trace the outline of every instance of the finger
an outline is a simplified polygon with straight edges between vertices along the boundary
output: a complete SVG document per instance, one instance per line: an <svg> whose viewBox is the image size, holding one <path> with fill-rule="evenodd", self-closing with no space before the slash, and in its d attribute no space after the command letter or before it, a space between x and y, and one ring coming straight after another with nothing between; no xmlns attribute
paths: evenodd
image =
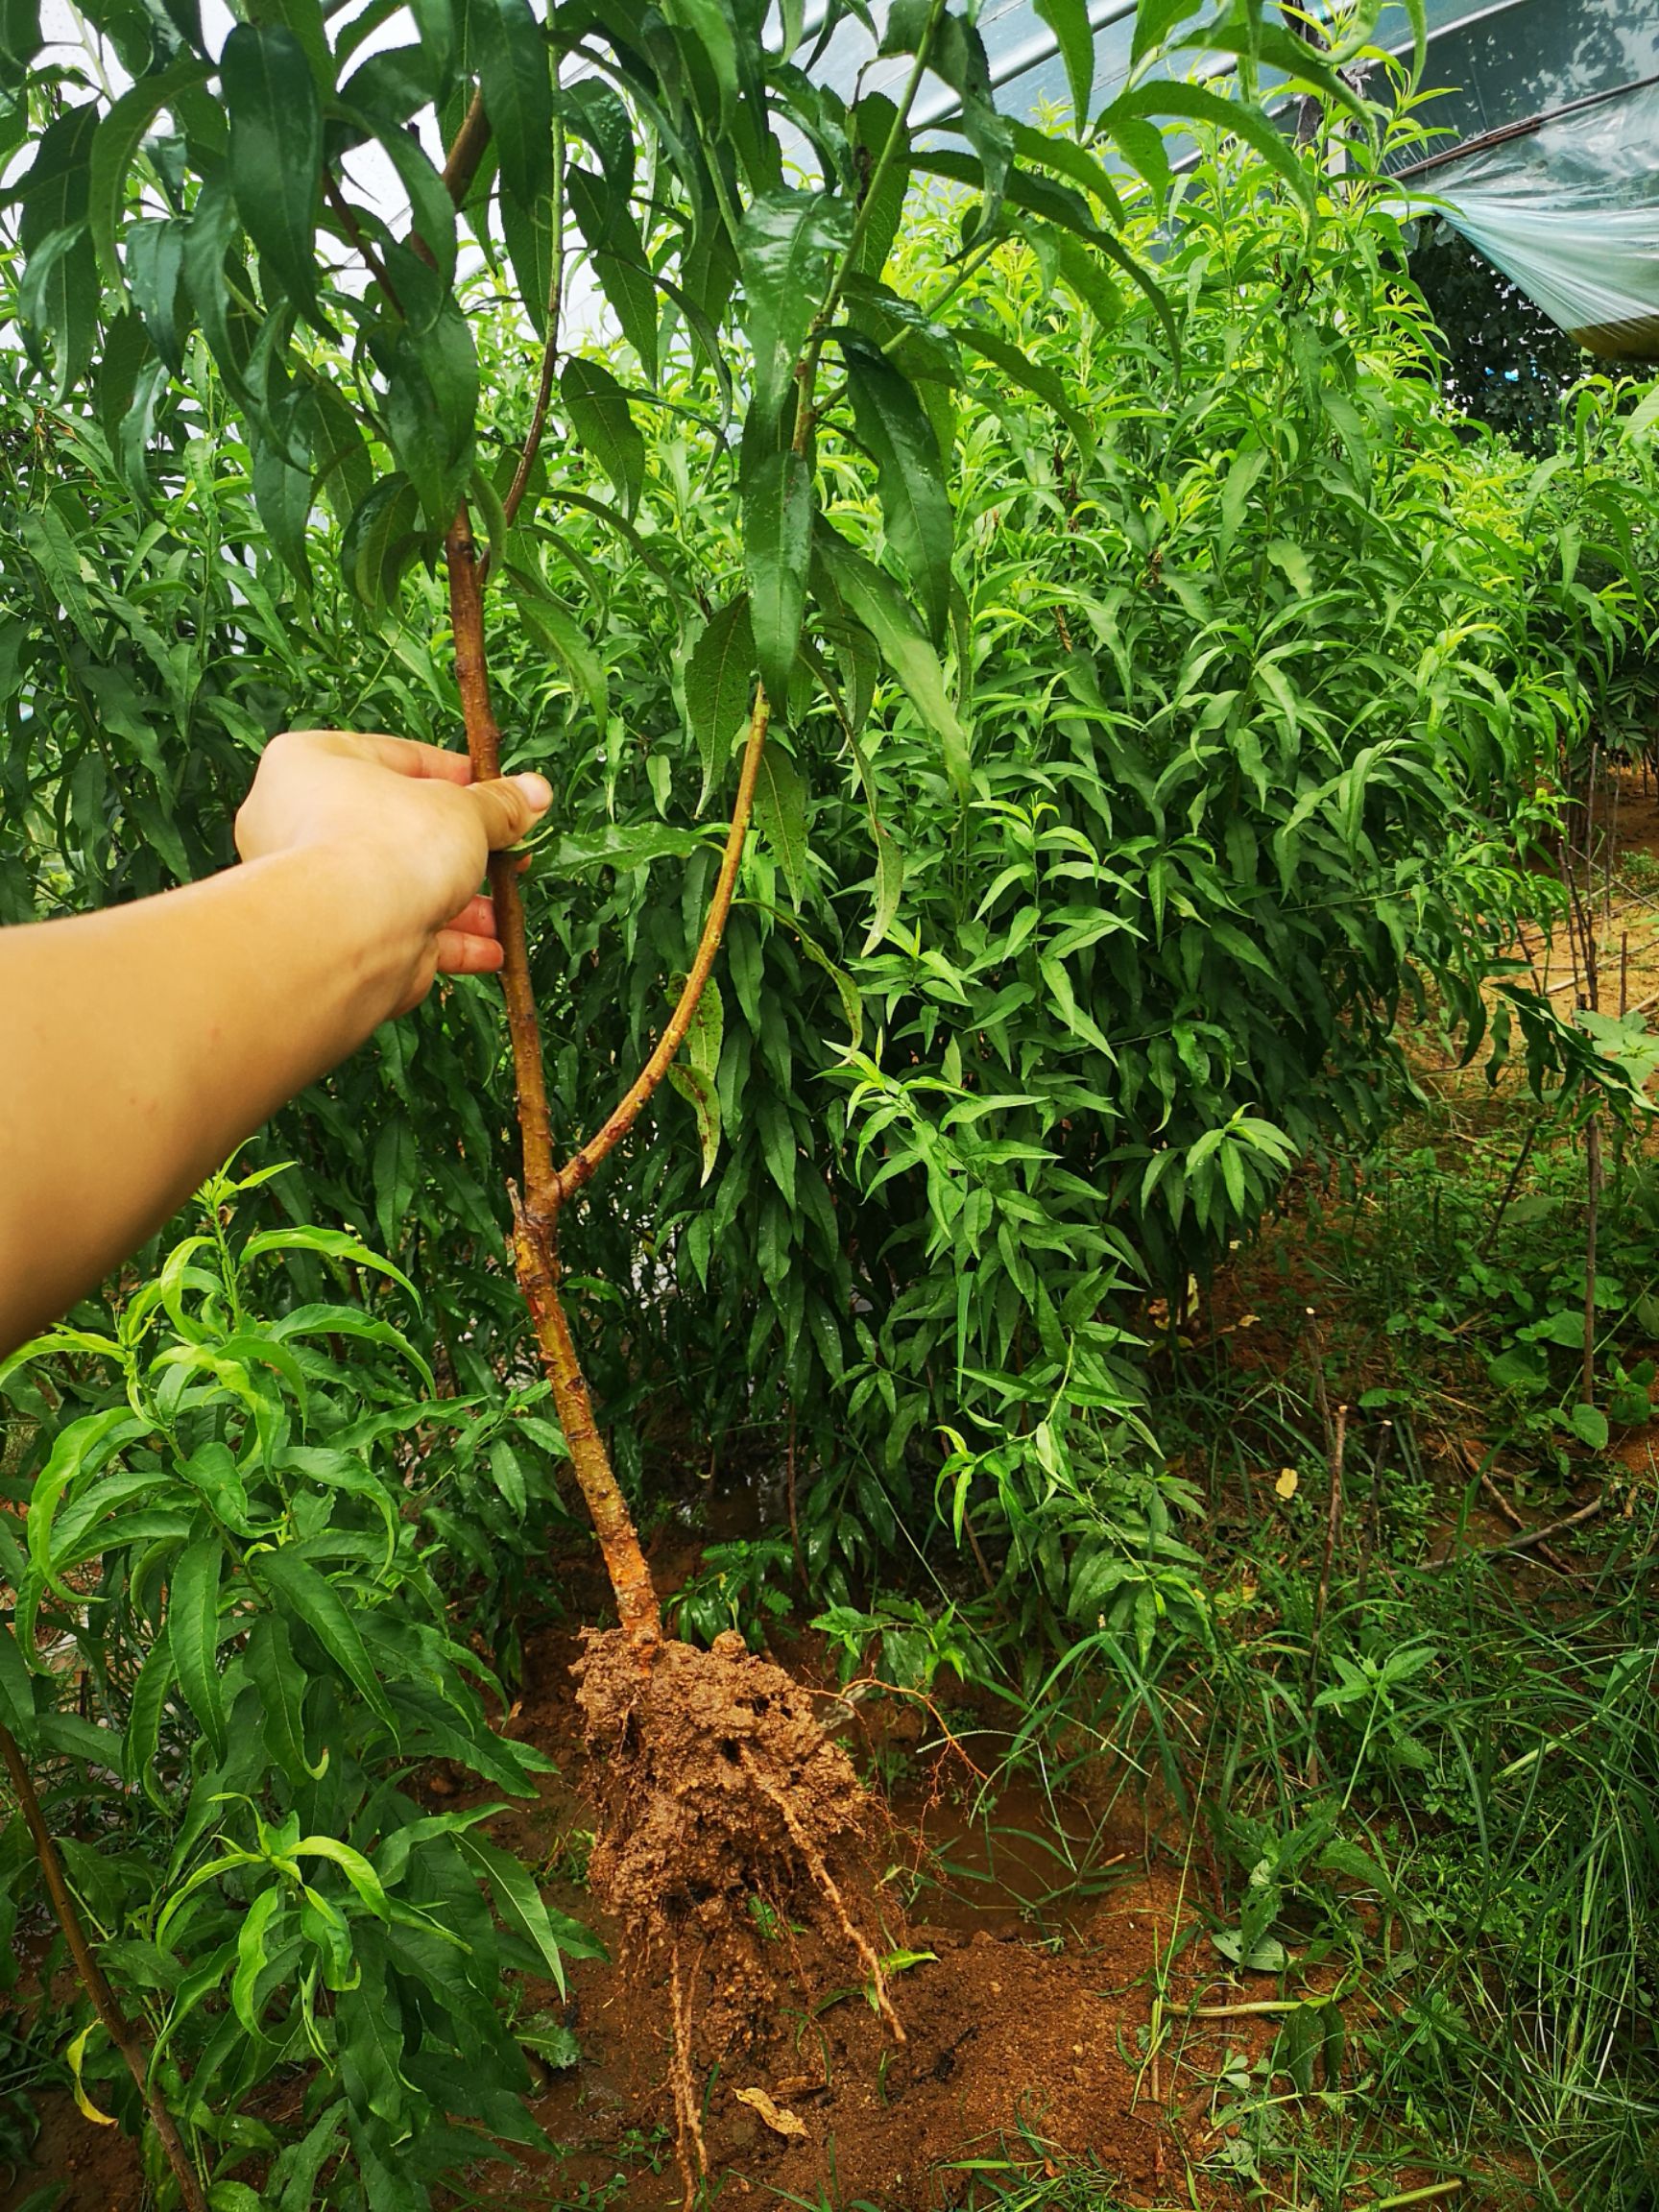
<svg viewBox="0 0 1659 2212"><path fill-rule="evenodd" d="M481 895L473 898L445 925L446 930L486 938L495 938L496 925L493 904L489 897Z"/></svg>
<svg viewBox="0 0 1659 2212"><path fill-rule="evenodd" d="M327 751L378 764L412 779L443 781L463 785L470 782L472 770L468 755L386 733L327 730L283 734L290 741L295 735L321 742Z"/></svg>
<svg viewBox="0 0 1659 2212"><path fill-rule="evenodd" d="M540 775L528 773L473 784L468 794L477 813L491 850L499 850L516 842L549 806L552 795L550 786Z"/></svg>
<svg viewBox="0 0 1659 2212"><path fill-rule="evenodd" d="M503 949L495 939L445 927L439 932L436 940L437 969L441 974L462 974L493 973L500 970L504 957Z"/></svg>

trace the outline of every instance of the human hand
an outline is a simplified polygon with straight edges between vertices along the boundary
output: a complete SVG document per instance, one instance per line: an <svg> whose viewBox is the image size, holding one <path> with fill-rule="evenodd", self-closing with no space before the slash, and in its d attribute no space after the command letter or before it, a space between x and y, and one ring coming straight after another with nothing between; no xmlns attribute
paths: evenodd
<svg viewBox="0 0 1659 2212"><path fill-rule="evenodd" d="M306 850L327 850L345 884L366 889L397 943L398 1013L420 1002L437 974L493 973L503 963L491 901L477 894L488 854L517 842L552 801L545 780L532 773L474 784L466 756L387 735L312 731L283 733L270 740L234 825L238 853L249 862Z"/></svg>

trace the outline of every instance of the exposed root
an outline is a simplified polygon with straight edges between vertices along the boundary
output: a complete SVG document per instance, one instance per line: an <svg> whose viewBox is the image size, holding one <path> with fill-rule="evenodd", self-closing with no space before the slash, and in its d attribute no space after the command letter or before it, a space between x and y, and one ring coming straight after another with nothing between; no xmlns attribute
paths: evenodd
<svg viewBox="0 0 1659 2212"><path fill-rule="evenodd" d="M878 2009L889 2026L897 2041L903 2043L905 2034L887 1995L884 1973L878 1954L849 1916L839 1887L783 1793L760 1768L748 1746L740 1746L741 1762L757 1789L775 1804L802 1858L830 1908L843 1936L860 1959L870 1978Z"/></svg>
<svg viewBox="0 0 1659 2212"><path fill-rule="evenodd" d="M708 1652L668 1641L644 1673L624 1634L589 1632L575 1673L605 1818L589 1872L595 1896L622 1924L635 1975L666 1959L675 2038L671 2071L683 2169L707 2170L695 2081L697 2069L750 2040L773 2014L797 1929L854 1954L896 2039L904 2039L882 1976L872 1867L878 1817L842 1746L824 1732L809 1693L729 1633ZM706 1970L705 1995L694 2009L690 1988Z"/></svg>
<svg viewBox="0 0 1659 2212"><path fill-rule="evenodd" d="M709 2170L696 2088L692 2055L690 1988L682 1979L680 1947L677 1941L670 1952L669 1978L672 2031L670 2080L677 2111L676 2149L684 2188L684 2212L692 2212L698 2181Z"/></svg>

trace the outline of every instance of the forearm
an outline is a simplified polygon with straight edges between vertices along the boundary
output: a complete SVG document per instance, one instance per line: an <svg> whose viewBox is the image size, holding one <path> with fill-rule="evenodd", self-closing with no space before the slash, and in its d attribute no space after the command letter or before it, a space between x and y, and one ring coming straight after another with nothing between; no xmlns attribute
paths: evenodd
<svg viewBox="0 0 1659 2212"><path fill-rule="evenodd" d="M258 860L189 888L87 917L0 931L0 1355L53 1320L143 1241L233 1149L293 1094L349 1054L396 1008L408 982L413 937L385 891L335 849L321 845Z"/></svg>

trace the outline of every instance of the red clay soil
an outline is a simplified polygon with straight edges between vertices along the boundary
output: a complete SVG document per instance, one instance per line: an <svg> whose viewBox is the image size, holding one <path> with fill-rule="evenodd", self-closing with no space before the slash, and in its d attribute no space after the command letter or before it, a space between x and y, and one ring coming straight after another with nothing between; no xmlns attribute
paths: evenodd
<svg viewBox="0 0 1659 2212"><path fill-rule="evenodd" d="M1173 1922L1180 1881L1170 1872L1136 1877L1094 1919L1086 1939L1059 1953L1015 1936L918 1926L912 1936L936 1957L897 1977L891 1993L907 2037L899 2047L856 1991L813 2013L803 2004L782 2008L715 2081L705 2125L711 2164L731 2196L878 2205L881 2212L927 2212L975 2201L972 2161L1037 2175L1087 2157L1111 2176L1124 2204L1236 2203L1221 2186L1187 2192L1188 2162L1211 2148L1202 2078L1217 2073L1222 2044L1213 2036L1200 2055L1190 2039L1182 2066L1138 2076L1132 2056L1149 2020L1147 1979ZM613 2147L628 2130L661 2116L661 2060L640 2032L656 2010L658 2050L666 2045L666 2007L634 2007L617 2033L603 1997L593 2008L581 1996L576 2022L593 2078L555 2090L540 2113L551 2133L581 2151L564 2163L564 2185L598 2184L618 2171ZM614 2201L616 2212L653 2212L678 2199L669 2175L636 2181ZM516 2187L490 2197L503 2211L527 2200ZM1255 2049L1261 2034L1232 2038L1234 2049Z"/></svg>
<svg viewBox="0 0 1659 2212"><path fill-rule="evenodd" d="M1228 2050L1254 2058L1274 2026L1252 2019L1183 2027L1179 2058L1143 2063L1153 1979L1178 1933L1187 1936L1167 1984L1172 2008L1278 1992L1266 1980L1239 1990L1195 1924L1193 1874L1147 1853L1139 1818L1121 1836L1102 1834L1085 1806L1072 1806L1099 1873L1092 1898L1037 1915L1030 1904L1055 1884L1053 1810L1034 1792L994 1815L995 1856L958 1806L940 1797L899 1849L888 1934L904 1924L896 1892L935 1849L960 1871L926 1885L902 1939L931 1957L892 1975L889 1993L906 2036L901 2044L867 2003L856 1964L824 1928L786 1938L792 1986L753 2020L715 2073L703 2116L709 2165L723 2198L926 2212L975 2202L973 2161L1001 2161L1003 2179L1086 2158L1105 2174L1123 2205L1229 2206L1240 2200L1199 2164L1214 2148L1212 2089ZM609 2212L660 2212L680 2202L667 2073L672 2038L665 1965L627 1975L601 1961L575 1965L565 2015L583 2053L581 2065L548 2078L534 2112L560 2153L477 2170L464 2202L526 2212L601 2192ZM532 1660L533 1692L512 1725L561 1760L541 1799L504 1814L493 1832L535 1863L552 1856L560 1839L595 1824L564 1646L549 1643ZM12 2212L48 2179L64 2185L57 2212L140 2212L144 2201L132 2145L82 2120L65 2095L41 2100L41 2132L30 2169L0 2193L0 2212ZM549 1893L623 1947L588 1892L549 1883ZM434 1804L463 1801L442 1772L431 1779ZM552 1988L532 1990L526 2011L561 2004ZM909 1796L926 1801L929 1775L918 1770ZM640 2158L641 2142L657 2145L658 2173Z"/></svg>

